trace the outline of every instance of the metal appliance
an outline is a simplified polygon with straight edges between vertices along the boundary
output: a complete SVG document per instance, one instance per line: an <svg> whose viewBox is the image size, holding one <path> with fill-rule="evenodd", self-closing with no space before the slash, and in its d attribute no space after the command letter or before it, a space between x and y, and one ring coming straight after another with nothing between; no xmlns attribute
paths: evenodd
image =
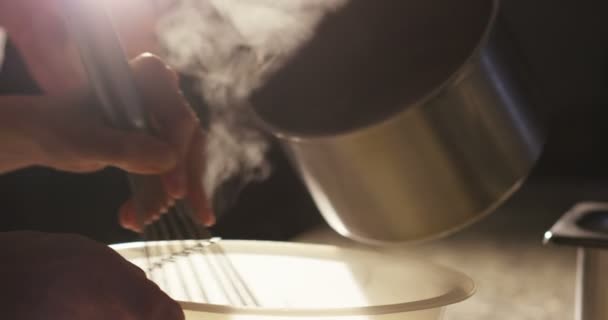
<svg viewBox="0 0 608 320"><path fill-rule="evenodd" d="M430 1L379 0L375 1L351 1L319 26L315 37L252 96L252 109L264 127L279 137L328 223L338 232L350 238L373 244L402 243L438 237L462 228L492 211L522 183L541 152L543 139L537 124L528 109L534 95L514 43L501 19L498 0Z"/></svg>
<svg viewBox="0 0 608 320"><path fill-rule="evenodd" d="M608 203L587 202L578 204L566 213L550 230L545 233L545 243L578 247L575 305L575 320L599 320L608 319L608 279L603 275L608 268Z"/></svg>

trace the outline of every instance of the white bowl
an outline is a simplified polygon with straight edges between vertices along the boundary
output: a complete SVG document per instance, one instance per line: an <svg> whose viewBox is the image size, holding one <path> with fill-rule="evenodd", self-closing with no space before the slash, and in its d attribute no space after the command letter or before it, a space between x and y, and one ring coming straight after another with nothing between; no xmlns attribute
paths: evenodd
<svg viewBox="0 0 608 320"><path fill-rule="evenodd" d="M332 246L278 242L224 240L201 251L192 252L188 255L178 255L170 261L165 261L162 268L157 268L148 274L158 285L183 306L188 320L249 320L286 319L293 318L298 320L317 319L328 319L423 320L440 319L446 306L467 299L475 292L474 282L462 273L431 263L403 256L393 256L371 251L346 249ZM111 246L130 261L146 270L148 263L155 263L173 253L183 252L185 248L195 246L197 241L183 241L148 242L146 249L143 243L130 243ZM144 254L147 249L149 254L148 260Z"/></svg>

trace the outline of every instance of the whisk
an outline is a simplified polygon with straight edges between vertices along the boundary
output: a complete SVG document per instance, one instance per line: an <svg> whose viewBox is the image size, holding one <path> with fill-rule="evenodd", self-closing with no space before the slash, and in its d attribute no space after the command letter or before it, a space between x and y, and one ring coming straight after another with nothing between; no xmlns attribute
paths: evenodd
<svg viewBox="0 0 608 320"><path fill-rule="evenodd" d="M222 247L220 238L212 236L208 229L196 222L188 212L176 207L172 212L165 214L155 223L148 226L144 232L144 248L147 252L146 259L148 277L158 284L170 294L178 295L180 294L172 291L180 291L182 296L189 301L194 302L209 303L213 302L209 290L217 290L216 294L221 294L226 302L233 306L254 307L261 306L255 295L244 280ZM173 276L177 278L180 287L174 290L166 281ZM167 242L158 242L169 239L178 239ZM170 276L166 273L174 271Z"/></svg>
<svg viewBox="0 0 608 320"><path fill-rule="evenodd" d="M229 304L239 306L259 306L260 304L228 257L221 245L219 238L212 237L211 233L195 219L188 204L179 199L173 207L156 222L146 227L143 233L147 276L170 292L168 283L162 283L170 277L165 274L170 266L178 269L176 273L181 285L180 289L188 301L209 303L211 299L207 284L212 284L221 291ZM123 129L150 132L150 128L133 80L128 62L111 22L103 7L98 1L64 0L66 25L77 43L84 66L103 112L113 126ZM129 182L135 203L139 225L144 225L139 203L146 197L144 185L157 177L128 174ZM201 269L209 270L210 275L202 274ZM159 241L171 239L180 239L177 241ZM194 256L195 252L203 255ZM200 256L204 259L195 259Z"/></svg>

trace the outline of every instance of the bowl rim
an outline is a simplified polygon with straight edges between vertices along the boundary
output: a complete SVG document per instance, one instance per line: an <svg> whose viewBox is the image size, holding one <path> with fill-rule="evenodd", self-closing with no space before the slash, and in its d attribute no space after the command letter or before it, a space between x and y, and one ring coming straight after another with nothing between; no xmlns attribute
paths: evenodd
<svg viewBox="0 0 608 320"><path fill-rule="evenodd" d="M463 273L442 265L417 258L412 258L417 262L438 269L448 277L455 278L453 288L438 296L415 301L400 303L369 306L337 308L275 308L230 306L214 304L207 304L184 301L177 301L185 311L189 311L219 314L258 316L321 317L379 315L419 311L440 308L466 300L476 292L476 286L473 280ZM242 251L253 244L257 246L263 245L271 251L279 251L275 254L285 256L285 250L301 250L314 251L315 257L335 260L335 256L331 257L337 250L354 254L372 255L380 253L374 251L339 247L338 246L288 242L236 240L221 240L221 243L236 247L240 245ZM118 252L142 248L143 241L110 245L110 247ZM175 241L151 241L147 244L160 245L170 243ZM196 240L178 240L181 241L196 243ZM271 255L273 252L264 252ZM301 255L291 254L297 257Z"/></svg>

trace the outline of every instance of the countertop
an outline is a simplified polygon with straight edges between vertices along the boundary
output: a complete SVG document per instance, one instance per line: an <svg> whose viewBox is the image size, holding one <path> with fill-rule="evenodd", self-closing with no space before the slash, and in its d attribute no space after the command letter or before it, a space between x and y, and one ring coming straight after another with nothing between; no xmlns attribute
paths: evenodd
<svg viewBox="0 0 608 320"><path fill-rule="evenodd" d="M573 319L576 257L576 248L545 246L541 243L543 234L563 213L578 201L599 201L608 199L608 187L599 184L576 181L545 181L527 184L509 201L493 214L476 224L450 237L415 246L383 249L392 254L414 253L432 261L448 266L466 273L476 281L478 288L477 293L469 300L447 308L447 320L470 320L481 319L504 320L544 319L551 320ZM337 235L327 225L298 236L295 241L332 244L349 247L365 247Z"/></svg>

